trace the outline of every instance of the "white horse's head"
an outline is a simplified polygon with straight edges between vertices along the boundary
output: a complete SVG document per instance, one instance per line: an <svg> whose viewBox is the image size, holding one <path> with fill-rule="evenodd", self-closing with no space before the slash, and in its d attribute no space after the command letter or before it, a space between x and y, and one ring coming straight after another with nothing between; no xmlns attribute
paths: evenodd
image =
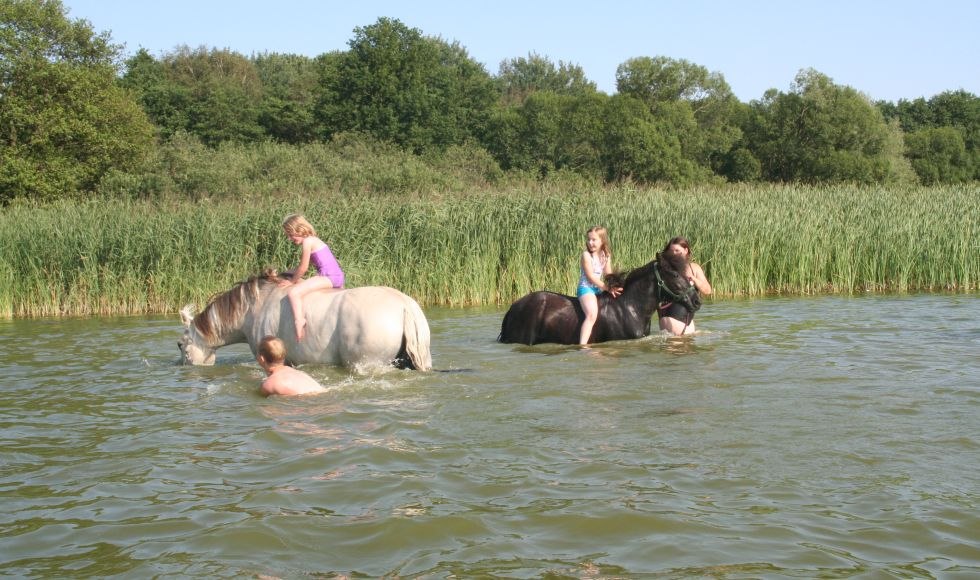
<svg viewBox="0 0 980 580"><path fill-rule="evenodd" d="M192 305L186 305L180 312L182 323L185 328L184 333L180 341L178 341L178 346L181 353L181 360L183 364L200 365L213 365L215 361L215 349L209 346L202 339L193 324Z"/></svg>

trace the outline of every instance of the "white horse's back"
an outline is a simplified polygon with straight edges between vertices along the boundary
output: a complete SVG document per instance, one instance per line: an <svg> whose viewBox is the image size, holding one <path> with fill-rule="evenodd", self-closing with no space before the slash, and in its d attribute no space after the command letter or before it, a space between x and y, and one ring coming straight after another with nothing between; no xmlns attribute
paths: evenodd
<svg viewBox="0 0 980 580"><path fill-rule="evenodd" d="M292 364L309 363L337 364L357 368L373 365L394 365L424 370L431 370L430 336L429 327L421 309L413 299L393 288L372 286L335 291L318 291L305 295L304 310L307 321L304 340L300 342L296 341L292 310L284 292L272 293L248 340L254 346L266 334L275 334L283 340L287 349L287 358Z"/></svg>
<svg viewBox="0 0 980 580"><path fill-rule="evenodd" d="M180 312L185 331L179 343L183 360L191 364L213 364L215 350L227 344L247 342L254 353L263 336L275 335L284 341L289 363L314 363L335 364L358 368L381 365L424 370L431 370L430 331L423 312L414 299L395 289L386 287L359 287L347 290L313 292L304 296L304 310L307 322L303 342L296 341L293 312L284 288L279 286L281 279L271 271L248 279L212 299L202 312L192 318L189 305Z"/></svg>

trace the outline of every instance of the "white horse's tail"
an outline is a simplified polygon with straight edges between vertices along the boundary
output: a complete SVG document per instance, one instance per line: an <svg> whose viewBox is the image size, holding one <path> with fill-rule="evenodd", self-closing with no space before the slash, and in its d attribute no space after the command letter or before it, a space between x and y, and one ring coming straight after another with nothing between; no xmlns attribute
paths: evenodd
<svg viewBox="0 0 980 580"><path fill-rule="evenodd" d="M421 371L429 371L432 367L432 362L430 348L430 330L425 315L415 300L406 295L403 322L404 328L403 332L405 352L415 369Z"/></svg>

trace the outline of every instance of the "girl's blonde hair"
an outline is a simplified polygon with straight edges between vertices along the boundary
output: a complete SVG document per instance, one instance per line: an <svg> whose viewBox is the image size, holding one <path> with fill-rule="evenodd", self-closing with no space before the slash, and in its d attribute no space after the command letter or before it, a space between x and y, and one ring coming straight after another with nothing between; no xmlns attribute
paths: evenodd
<svg viewBox="0 0 980 580"><path fill-rule="evenodd" d="M283 220L282 225L285 232L289 235L295 235L303 237L312 236L317 236L313 227L302 214L290 214Z"/></svg>
<svg viewBox="0 0 980 580"><path fill-rule="evenodd" d="M606 227L594 226L587 230L586 237L591 233L597 234L601 243L599 250L598 249L599 254L603 254L608 258L612 258L612 252ZM586 244L586 250L588 250L588 246Z"/></svg>

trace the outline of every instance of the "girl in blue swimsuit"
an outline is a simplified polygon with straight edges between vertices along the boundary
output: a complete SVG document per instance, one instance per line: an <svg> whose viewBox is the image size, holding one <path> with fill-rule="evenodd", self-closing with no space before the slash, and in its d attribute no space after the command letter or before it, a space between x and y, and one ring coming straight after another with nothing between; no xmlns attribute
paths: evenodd
<svg viewBox="0 0 980 580"><path fill-rule="evenodd" d="M300 265L292 272L291 280L287 277L280 285L292 285L287 292L294 315L297 341L303 341L306 322L303 310L303 299L306 294L318 290L343 289L345 276L329 247L318 237L312 226L302 215L293 214L286 217L283 222L284 233L293 243L302 246ZM319 274L304 280L303 278L311 263Z"/></svg>
<svg viewBox="0 0 980 580"><path fill-rule="evenodd" d="M586 247L581 256L580 265L580 277L577 291L577 295L583 309L585 316L581 326L579 344L583 345L588 343L592 333L593 327L598 317L598 302L597 295L604 291L610 291L609 286L602 280L604 276L612 273L611 252L607 231L604 227L596 226L589 229L586 234Z"/></svg>

